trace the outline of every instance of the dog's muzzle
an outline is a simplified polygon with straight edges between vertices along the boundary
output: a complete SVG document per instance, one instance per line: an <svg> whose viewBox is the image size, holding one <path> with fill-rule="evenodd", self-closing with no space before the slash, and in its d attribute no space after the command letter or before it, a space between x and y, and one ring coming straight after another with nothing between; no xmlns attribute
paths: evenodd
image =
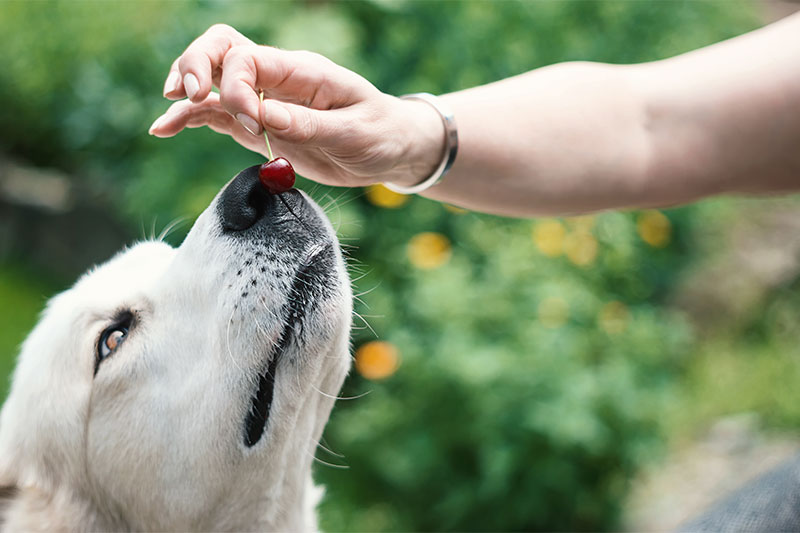
<svg viewBox="0 0 800 533"><path fill-rule="evenodd" d="M226 187L219 200L219 216L224 232L239 232L247 230L262 220L266 220L274 216L282 203L284 208L292 210L284 195L296 198L295 202L304 203L302 195L295 188L281 195L274 195L267 192L260 182L258 174L259 166L255 165L247 168L240 172Z"/></svg>
<svg viewBox="0 0 800 533"><path fill-rule="evenodd" d="M252 287L240 295L244 298L253 298L256 289L272 282L268 278L257 280L255 276L267 276L280 272L291 282L285 285L286 302L277 314L282 322L282 332L277 343L266 356L244 425L244 442L247 447L253 447L264 434L272 403L276 375L281 372L280 363L287 351L302 349L304 325L308 312L329 296L334 285L334 270L336 247L321 215L304 195L295 189L279 194L270 194L260 183L257 166L252 166L239 173L224 189L217 202L217 213L223 235L235 241L245 261L237 276L246 271L253 277Z"/></svg>

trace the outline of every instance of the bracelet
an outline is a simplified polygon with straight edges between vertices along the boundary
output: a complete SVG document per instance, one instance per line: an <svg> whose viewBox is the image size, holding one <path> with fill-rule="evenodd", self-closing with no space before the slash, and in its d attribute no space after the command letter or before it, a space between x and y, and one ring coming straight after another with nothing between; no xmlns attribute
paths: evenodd
<svg viewBox="0 0 800 533"><path fill-rule="evenodd" d="M439 183L454 163L458 148L458 137L454 114L439 98L429 93L414 93L401 96L402 99L414 99L423 101L432 106L440 115L445 128L446 142L442 160L432 175L412 186L403 186L387 182L383 185L395 192L403 194L413 194L422 192Z"/></svg>

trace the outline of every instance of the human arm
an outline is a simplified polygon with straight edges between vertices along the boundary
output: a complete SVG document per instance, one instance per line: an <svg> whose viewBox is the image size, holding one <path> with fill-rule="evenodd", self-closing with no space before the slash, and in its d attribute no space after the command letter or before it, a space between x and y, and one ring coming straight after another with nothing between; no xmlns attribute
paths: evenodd
<svg viewBox="0 0 800 533"><path fill-rule="evenodd" d="M766 193L800 189L800 14L728 41L662 61L624 66L589 63L566 63L546 67L488 85L442 96L454 110L460 138L459 156L445 180L422 195L477 210L512 216L580 213L612 208L674 205L721 193ZM444 130L436 112L425 102L400 100L382 93L360 77L329 62L305 63L268 47L238 48L233 59L223 59L220 90L224 106L206 93L171 114L154 131L157 136L173 135L186 125L211 125L256 150L260 140L240 127L232 117L241 109L254 110L277 143L276 151L286 153L302 175L330 184L356 186L385 181L409 185L421 180L437 166L443 150ZM274 128L269 116L270 100L259 109L254 89L263 89L291 114L288 128ZM313 87L316 100L301 97L303 87L274 87L276 81L303 75L305 88ZM239 81L239 90L226 93L226 76Z"/></svg>
<svg viewBox="0 0 800 533"><path fill-rule="evenodd" d="M460 151L456 163L440 185L429 190L426 196L472 208L506 215L571 214L614 208L676 205L723 193L776 193L800 188L800 14L728 41L662 61L625 66L590 63L567 63L547 67L496 83L443 96L459 121Z"/></svg>

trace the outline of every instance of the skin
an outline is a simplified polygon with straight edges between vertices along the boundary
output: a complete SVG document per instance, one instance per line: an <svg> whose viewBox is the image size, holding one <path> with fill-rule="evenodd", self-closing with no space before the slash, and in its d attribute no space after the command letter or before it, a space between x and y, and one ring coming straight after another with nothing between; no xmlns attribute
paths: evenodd
<svg viewBox="0 0 800 533"><path fill-rule="evenodd" d="M616 208L665 206L691 202L707 196L732 193L767 194L799 190L800 184L800 13L748 34L665 60L632 65L575 62L552 65L500 81L441 96L455 113L459 136L459 157L444 180L421 195L479 211L509 216L568 215ZM444 128L437 112L426 103L385 95L362 77L316 54L258 46L229 26L215 25L193 42L173 64L165 86L164 96L177 101L151 127L150 134L169 138L185 128L206 126L229 135L248 149L264 154L263 128L274 141L275 152L288 158L300 174L325 184L355 187L386 181L411 186L431 174L441 159L445 143ZM260 105L259 90L266 98Z"/></svg>

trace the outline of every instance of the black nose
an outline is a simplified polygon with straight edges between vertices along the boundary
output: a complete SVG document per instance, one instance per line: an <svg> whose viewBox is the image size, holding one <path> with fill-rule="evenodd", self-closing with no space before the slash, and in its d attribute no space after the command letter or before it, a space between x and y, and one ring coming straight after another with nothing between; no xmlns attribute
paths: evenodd
<svg viewBox="0 0 800 533"><path fill-rule="evenodd" d="M273 207L275 201L273 196L266 191L261 184L258 176L259 164L242 170L227 186L218 201L218 211L224 231L232 232L245 230L251 227Z"/></svg>

